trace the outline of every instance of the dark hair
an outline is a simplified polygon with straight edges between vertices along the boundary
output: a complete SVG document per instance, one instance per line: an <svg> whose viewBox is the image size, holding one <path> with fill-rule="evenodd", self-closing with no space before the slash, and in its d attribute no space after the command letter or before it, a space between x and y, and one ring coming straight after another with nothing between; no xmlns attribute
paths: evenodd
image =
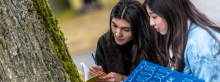
<svg viewBox="0 0 220 82"><path fill-rule="evenodd" d="M158 48L160 52L166 54L166 55L176 66L176 70L180 72L182 72L185 65L184 62L184 53L188 36L187 20L190 19L191 21L192 22L200 26L204 29L220 44L219 40L216 38L206 26L207 26L217 31L218 32L220 32L220 30L218 26L217 26L212 22L202 13L188 0L145 0L145 1L143 4L143 9L144 7L146 11L147 10L146 7L149 7L151 10L152 11L161 17L167 22L168 26L168 31L166 35L162 35L158 33L157 37L158 43ZM173 55L173 59L170 58L169 51L169 47L173 48L172 49ZM169 64L168 64L167 68L171 68Z"/></svg>
<svg viewBox="0 0 220 82"><path fill-rule="evenodd" d="M130 24L131 28L132 35L134 44L133 43L132 51L132 55L133 59L132 60L132 64L133 66L137 66L142 60L146 60L160 65L165 66L164 62L163 61L157 52L155 41L155 30L149 26L149 20L146 15L146 13L142 7L141 8L141 3L135 0L120 0L112 10L110 17L110 28L109 33L107 37L107 41L110 52L118 53L122 53L119 45L115 42L114 35L111 28L111 22L113 18L113 17L120 18L125 20Z"/></svg>

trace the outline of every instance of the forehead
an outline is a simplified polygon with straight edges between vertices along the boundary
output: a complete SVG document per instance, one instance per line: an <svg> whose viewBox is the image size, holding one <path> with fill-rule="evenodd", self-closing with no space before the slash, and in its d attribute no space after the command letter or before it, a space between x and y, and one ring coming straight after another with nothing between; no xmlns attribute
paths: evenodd
<svg viewBox="0 0 220 82"><path fill-rule="evenodd" d="M112 24L113 23L120 27L130 27L130 25L126 20L119 18L114 17L112 20Z"/></svg>
<svg viewBox="0 0 220 82"><path fill-rule="evenodd" d="M156 13L151 10L149 6L146 6L147 11L148 15L152 16L153 15L158 15Z"/></svg>
<svg viewBox="0 0 220 82"><path fill-rule="evenodd" d="M156 14L152 11L151 10L147 5L146 7L148 14Z"/></svg>

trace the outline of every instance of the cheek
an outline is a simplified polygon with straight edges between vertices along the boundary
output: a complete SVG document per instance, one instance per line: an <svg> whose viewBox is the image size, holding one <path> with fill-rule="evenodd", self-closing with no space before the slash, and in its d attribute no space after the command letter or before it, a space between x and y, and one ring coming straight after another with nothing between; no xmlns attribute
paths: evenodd
<svg viewBox="0 0 220 82"><path fill-rule="evenodd" d="M165 24L164 30L168 31L166 30L168 30L168 26L166 25Z"/></svg>
<svg viewBox="0 0 220 82"><path fill-rule="evenodd" d="M157 21L157 25L161 28L159 29L164 29L164 30L168 29L168 27L165 21L161 19Z"/></svg>
<svg viewBox="0 0 220 82"><path fill-rule="evenodd" d="M131 32L130 35L131 40L133 37Z"/></svg>
<svg viewBox="0 0 220 82"><path fill-rule="evenodd" d="M162 21L162 25L163 29L167 31L168 30L168 26L166 22L164 21Z"/></svg>
<svg viewBox="0 0 220 82"><path fill-rule="evenodd" d="M116 29L114 27L111 27L111 29L113 33L114 35L116 31Z"/></svg>
<svg viewBox="0 0 220 82"><path fill-rule="evenodd" d="M130 32L126 34L127 39L129 40L133 39L132 34L131 32Z"/></svg>

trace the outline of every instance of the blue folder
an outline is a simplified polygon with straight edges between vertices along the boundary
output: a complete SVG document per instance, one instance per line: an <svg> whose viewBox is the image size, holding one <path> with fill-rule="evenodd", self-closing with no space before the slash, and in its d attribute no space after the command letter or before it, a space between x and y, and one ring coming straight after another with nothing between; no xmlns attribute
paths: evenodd
<svg viewBox="0 0 220 82"><path fill-rule="evenodd" d="M166 68L159 65L154 64L150 62L148 62L144 60L143 60L129 76L124 82L206 82L204 81L191 76L178 72L177 71Z"/></svg>

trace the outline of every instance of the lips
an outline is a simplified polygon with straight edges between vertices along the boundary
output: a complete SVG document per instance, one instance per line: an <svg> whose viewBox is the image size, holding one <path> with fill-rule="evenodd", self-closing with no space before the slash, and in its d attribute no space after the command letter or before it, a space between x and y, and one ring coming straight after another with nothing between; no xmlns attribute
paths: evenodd
<svg viewBox="0 0 220 82"><path fill-rule="evenodd" d="M157 29L157 33L158 32L161 30Z"/></svg>
<svg viewBox="0 0 220 82"><path fill-rule="evenodd" d="M118 42L119 41L123 41L123 39L120 39L116 38Z"/></svg>

